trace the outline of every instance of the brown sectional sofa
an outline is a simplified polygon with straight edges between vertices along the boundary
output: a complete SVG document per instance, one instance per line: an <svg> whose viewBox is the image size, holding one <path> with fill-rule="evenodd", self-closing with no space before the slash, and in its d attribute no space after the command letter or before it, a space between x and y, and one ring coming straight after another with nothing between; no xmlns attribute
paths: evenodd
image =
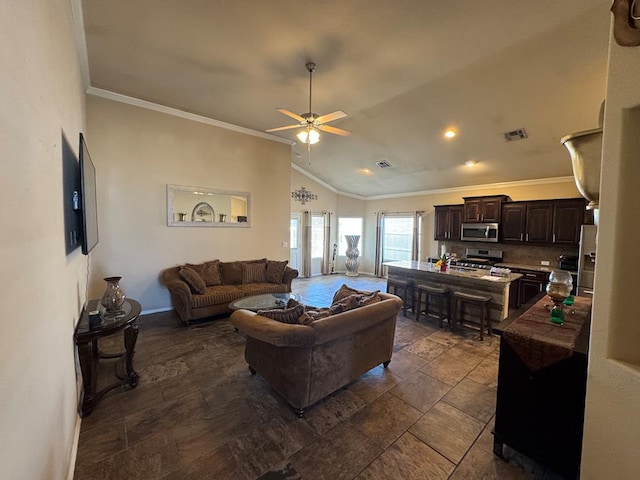
<svg viewBox="0 0 640 480"><path fill-rule="evenodd" d="M183 321L188 325L191 320L217 315L230 313L229 303L242 297L270 293L282 293L291 292L291 281L298 276L298 271L287 266L285 261L275 261L264 259L257 260L224 262L216 260L193 265L189 264L167 268L161 272L160 279L170 292L172 304ZM190 276L197 273L195 281Z"/></svg>
<svg viewBox="0 0 640 480"><path fill-rule="evenodd" d="M275 391L281 395L293 408L299 417L303 416L306 408L349 383L379 364L388 365L392 356L397 313L402 308L402 300L395 295L380 293L381 301L316 320L307 325L284 323L247 310L237 310L231 316L231 324L246 336L245 358L252 373L259 373Z"/></svg>

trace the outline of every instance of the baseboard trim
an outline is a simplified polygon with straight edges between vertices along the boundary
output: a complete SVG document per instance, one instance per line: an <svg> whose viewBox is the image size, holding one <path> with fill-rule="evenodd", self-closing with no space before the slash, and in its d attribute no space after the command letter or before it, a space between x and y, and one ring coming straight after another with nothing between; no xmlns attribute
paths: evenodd
<svg viewBox="0 0 640 480"><path fill-rule="evenodd" d="M77 456L81 426L82 419L81 419L80 415L76 415L76 422L74 432L74 438L73 442L69 461L69 465L66 480L73 480L75 472L75 467Z"/></svg>
<svg viewBox="0 0 640 480"><path fill-rule="evenodd" d="M162 307L162 308L143 310L140 315L146 315L150 314L166 312L168 311L175 310L171 307Z"/></svg>

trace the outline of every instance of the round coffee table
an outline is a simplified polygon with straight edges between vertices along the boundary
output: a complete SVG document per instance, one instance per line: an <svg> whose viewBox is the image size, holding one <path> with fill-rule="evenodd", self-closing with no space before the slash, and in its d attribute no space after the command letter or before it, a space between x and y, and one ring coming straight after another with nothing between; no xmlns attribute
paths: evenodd
<svg viewBox="0 0 640 480"><path fill-rule="evenodd" d="M232 310L244 309L256 312L260 310L276 309L285 307L289 299L293 299L297 301L301 301L301 296L297 294L289 292L290 293L275 293L256 295L241 298L230 303L228 307Z"/></svg>

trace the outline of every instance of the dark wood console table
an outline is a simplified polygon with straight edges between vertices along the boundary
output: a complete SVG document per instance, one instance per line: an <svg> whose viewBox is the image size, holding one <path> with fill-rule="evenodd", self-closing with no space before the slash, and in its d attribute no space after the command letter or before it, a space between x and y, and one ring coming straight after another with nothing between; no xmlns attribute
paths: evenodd
<svg viewBox="0 0 640 480"><path fill-rule="evenodd" d="M133 359L138 332L138 326L136 321L141 311L141 306L136 300L126 299L120 310L113 312L108 312L99 304L99 300L89 300L87 307L83 312L76 328L74 337L78 350L79 361L83 379L83 390L81 413L83 417L89 415L103 396L112 389L122 385L127 385L134 389L137 385L138 375L133 368ZM101 358L118 359L115 370L117 381L97 391L98 379L98 363ZM101 352L98 345L98 339L112 335L124 329L124 352L112 354ZM98 311L100 315L90 316L91 311Z"/></svg>
<svg viewBox="0 0 640 480"><path fill-rule="evenodd" d="M579 478L582 442L587 372L587 360L590 323L591 299L576 297L574 306L566 309L564 326L554 326L549 322L545 304L552 304L545 294L540 294L494 328L494 332L501 335L495 424L494 431L494 453L502 457L503 443L537 461L566 478Z"/></svg>

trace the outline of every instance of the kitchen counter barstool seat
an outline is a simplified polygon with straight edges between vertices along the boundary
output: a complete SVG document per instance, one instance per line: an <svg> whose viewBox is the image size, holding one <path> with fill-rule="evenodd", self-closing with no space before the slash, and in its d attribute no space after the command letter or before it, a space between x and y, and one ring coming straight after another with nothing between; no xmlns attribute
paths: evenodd
<svg viewBox="0 0 640 480"><path fill-rule="evenodd" d="M407 280L403 280L392 278L387 278L387 293L391 293L399 297L403 300L403 312L405 317L407 313L407 308L411 308L414 312L414 304L413 306L414 296L413 292L414 286L413 281Z"/></svg>
<svg viewBox="0 0 640 480"><path fill-rule="evenodd" d="M465 309L470 306L479 308L480 314L480 339L482 342L484 328L486 323L488 334L491 335L491 322L488 309L491 297L487 296L470 294L461 292L453 292L453 300L454 304L453 313L454 322L463 325L464 319Z"/></svg>
<svg viewBox="0 0 640 480"><path fill-rule="evenodd" d="M443 328L443 319L448 318L450 326L452 324L451 319L450 296L450 290L444 287L437 287L421 284L417 284L417 307L416 320L419 320L420 315L424 313L425 317L429 318L430 303L433 301L438 307L438 311L437 318L439 322L439 327ZM422 300L424 296L424 310L422 307Z"/></svg>

